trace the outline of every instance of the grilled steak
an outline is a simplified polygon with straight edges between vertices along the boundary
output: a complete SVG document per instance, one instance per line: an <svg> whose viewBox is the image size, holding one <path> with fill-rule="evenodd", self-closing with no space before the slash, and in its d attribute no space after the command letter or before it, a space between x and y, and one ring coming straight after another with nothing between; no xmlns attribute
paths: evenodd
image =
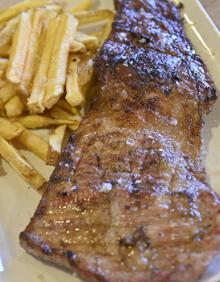
<svg viewBox="0 0 220 282"><path fill-rule="evenodd" d="M20 236L22 246L31 254L71 270L87 281L126 282L197 281L214 257L220 253L220 199L209 187L200 154L202 121L203 115L211 109L216 97L215 89L206 68L186 37L178 10L172 3L164 0L116 0L117 13L112 32L96 60L96 70L99 83L99 90L93 101L91 109L75 134L71 137L68 145L64 150L61 159L46 186L46 191L35 214L27 228Z"/></svg>

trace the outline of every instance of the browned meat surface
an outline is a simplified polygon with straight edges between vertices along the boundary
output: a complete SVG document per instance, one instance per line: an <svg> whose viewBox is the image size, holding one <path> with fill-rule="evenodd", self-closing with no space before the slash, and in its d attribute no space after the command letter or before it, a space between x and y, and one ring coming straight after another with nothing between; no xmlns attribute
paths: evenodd
<svg viewBox="0 0 220 282"><path fill-rule="evenodd" d="M46 187L46 191L35 214L27 228L21 235L21 244L30 253L74 271L87 281L126 282L157 282L161 281L186 282L197 281L214 257L220 253L220 199L209 187L200 156L202 117L211 107L216 98L215 89L204 65L185 36L178 9L166 0L116 0L117 13L112 32L96 60L96 68L99 81L99 90L93 102L91 109L78 130L72 137Z"/></svg>

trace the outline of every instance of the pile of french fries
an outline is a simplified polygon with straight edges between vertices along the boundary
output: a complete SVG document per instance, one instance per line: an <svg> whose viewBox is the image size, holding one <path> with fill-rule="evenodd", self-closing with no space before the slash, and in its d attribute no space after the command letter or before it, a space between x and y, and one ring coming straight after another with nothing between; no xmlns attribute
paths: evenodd
<svg viewBox="0 0 220 282"><path fill-rule="evenodd" d="M93 86L93 60L97 52L110 32L114 14L112 10L92 10L92 0L72 1L31 0L18 3L0 12L0 155L33 187L40 191L46 181L22 154L19 150L17 144L20 144L43 160L48 165L54 166L59 159L65 137L69 130L76 130L82 119L87 101ZM37 129L45 129L50 129L46 140L40 136ZM90 33L84 31L94 24L96 32Z"/></svg>

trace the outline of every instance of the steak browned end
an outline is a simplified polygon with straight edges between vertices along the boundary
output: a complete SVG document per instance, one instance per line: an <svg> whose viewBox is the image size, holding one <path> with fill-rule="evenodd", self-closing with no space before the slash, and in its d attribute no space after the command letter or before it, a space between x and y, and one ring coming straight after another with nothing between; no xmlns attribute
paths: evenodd
<svg viewBox="0 0 220 282"><path fill-rule="evenodd" d="M96 60L96 69L99 82L99 90L94 100L90 111L75 134L71 138L68 145L64 150L61 159L46 186L46 191L35 214L30 223L20 237L22 246L31 254L76 272L79 276L88 281L125 282L157 282L161 281L186 282L197 281L214 257L220 253L220 199L209 187L201 158L201 132L204 114L210 110L216 98L215 89L205 67L186 37L178 10L172 3L164 0L116 0L117 13L112 32Z"/></svg>

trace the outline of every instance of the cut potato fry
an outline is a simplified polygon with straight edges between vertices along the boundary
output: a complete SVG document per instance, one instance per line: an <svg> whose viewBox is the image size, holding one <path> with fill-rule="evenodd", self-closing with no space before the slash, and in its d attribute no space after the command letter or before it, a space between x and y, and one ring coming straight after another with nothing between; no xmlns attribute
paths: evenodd
<svg viewBox="0 0 220 282"><path fill-rule="evenodd" d="M48 79L46 95L42 104L48 109L52 108L57 102L61 96L64 92L64 88L66 80L66 74L68 61L68 57L70 49L71 44L73 41L78 22L72 15L67 13L63 13L60 17L60 23L58 27L57 34L54 44L53 51L52 50L51 60L48 73Z"/></svg>
<svg viewBox="0 0 220 282"><path fill-rule="evenodd" d="M10 83L7 83L7 82L2 86L4 87L0 88L0 99L5 103L11 99L12 97L16 96L17 93L16 86Z"/></svg>
<svg viewBox="0 0 220 282"><path fill-rule="evenodd" d="M7 58L9 58L11 49L11 44L7 44L1 47L0 48L0 57Z"/></svg>
<svg viewBox="0 0 220 282"><path fill-rule="evenodd" d="M30 93L30 84L32 81L35 71L38 57L38 53L40 42L40 36L42 32L43 27L46 14L46 11L43 9L39 9L33 13L32 20L32 25L31 32L28 49L23 72L22 76L21 87L24 93L27 95Z"/></svg>
<svg viewBox="0 0 220 282"><path fill-rule="evenodd" d="M11 82L17 84L21 82L23 73L24 66L27 54L28 48L31 32L31 13L23 12L20 17L17 29L14 36L9 61L7 73L7 79Z"/></svg>
<svg viewBox="0 0 220 282"><path fill-rule="evenodd" d="M6 86L8 83L5 79L0 78L0 89Z"/></svg>
<svg viewBox="0 0 220 282"><path fill-rule="evenodd" d="M14 34L16 30L17 25L19 18L20 17L15 17L17 18L14 18L8 22L6 24L0 32L0 48L4 48L3 47L11 42Z"/></svg>
<svg viewBox="0 0 220 282"><path fill-rule="evenodd" d="M99 41L97 37L90 35L88 35L84 33L77 31L75 36L75 40L79 41L81 43L85 46L86 46L87 49L93 49L91 50L97 49L99 45Z"/></svg>
<svg viewBox="0 0 220 282"><path fill-rule="evenodd" d="M51 3L53 3L53 1L43 0L32 0L30 1L24 1L16 4L7 8L3 11L0 14L0 25L9 20L15 17L21 13L33 8L42 7L47 5Z"/></svg>
<svg viewBox="0 0 220 282"><path fill-rule="evenodd" d="M111 20L109 20L108 23L107 23L105 28L102 34L100 42L102 46L106 40L109 36L112 28L113 19Z"/></svg>
<svg viewBox="0 0 220 282"><path fill-rule="evenodd" d="M44 183L46 181L45 180L30 164L16 149L1 136L0 137L0 154L17 172L29 183L35 188L40 191L40 189Z"/></svg>
<svg viewBox="0 0 220 282"><path fill-rule="evenodd" d="M79 123L80 122L70 120L62 119L54 119L43 116L37 115L29 115L31 116L26 116L17 118L16 121L20 122L23 126L30 129L45 128L55 125L74 125Z"/></svg>
<svg viewBox="0 0 220 282"><path fill-rule="evenodd" d="M6 174L6 172L3 166L2 159L2 157L0 157L0 176L5 176Z"/></svg>
<svg viewBox="0 0 220 282"><path fill-rule="evenodd" d="M57 106L54 106L50 111L50 116L55 119L64 119L76 121L80 121L83 119L78 115L73 115L69 113L61 108Z"/></svg>
<svg viewBox="0 0 220 282"><path fill-rule="evenodd" d="M23 103L22 102L20 97L19 96L15 96L13 97L5 104L5 108L7 116L9 117L13 117L20 116L22 114L24 107Z"/></svg>
<svg viewBox="0 0 220 282"><path fill-rule="evenodd" d="M53 16L49 21L48 28L46 34L45 45L37 73L34 80L32 92L27 104L29 111L34 114L43 112L45 108L43 105L43 100L46 93L47 76L49 67L51 54L55 39L59 22L60 21L58 17L53 18Z"/></svg>
<svg viewBox="0 0 220 282"><path fill-rule="evenodd" d="M82 25L89 24L101 21L109 20L113 20L115 13L111 10L107 10L102 9L104 10L90 11L84 11L76 13L74 13L74 16L78 19L79 23L79 25Z"/></svg>
<svg viewBox="0 0 220 282"><path fill-rule="evenodd" d="M93 78L94 68L94 61L93 59L94 55L89 53L87 53L87 55L78 57L80 58L80 60L78 66L78 83L81 88L88 84L92 79Z"/></svg>
<svg viewBox="0 0 220 282"><path fill-rule="evenodd" d="M68 112L73 115L80 115L79 111L74 107L73 107L66 101L62 99L56 104L56 105Z"/></svg>
<svg viewBox="0 0 220 282"><path fill-rule="evenodd" d="M78 67L79 59L77 58L73 58L69 66L67 78L66 87L67 94L66 95L66 99L69 104L74 107L83 104L85 99L84 98L83 93L82 93L78 83Z"/></svg>
<svg viewBox="0 0 220 282"><path fill-rule="evenodd" d="M84 45L81 43L75 40L73 40L72 44L71 42L70 51L72 53L83 53L87 50L86 49L85 45Z"/></svg>
<svg viewBox="0 0 220 282"><path fill-rule="evenodd" d="M62 147L63 142L65 137L67 127L66 125L62 125L62 126L57 127L52 133L49 138L49 148L47 158L47 164L53 166L55 166L57 163L59 159L61 153Z"/></svg>
<svg viewBox="0 0 220 282"><path fill-rule="evenodd" d="M68 125L68 128L72 131L74 131L78 129L79 125L80 124L75 124L77 125Z"/></svg>
<svg viewBox="0 0 220 282"><path fill-rule="evenodd" d="M0 135L7 140L9 140L9 141L17 137L22 133L23 129L17 126L8 120L0 117Z"/></svg>
<svg viewBox="0 0 220 282"><path fill-rule="evenodd" d="M6 72L4 71L7 69L8 63L8 59L4 58L0 58L0 71Z"/></svg>
<svg viewBox="0 0 220 282"><path fill-rule="evenodd" d="M74 13L73 14L77 12L85 11L86 10L90 10L92 8L93 4L92 0L83 0L81 1L70 9L70 12Z"/></svg>
<svg viewBox="0 0 220 282"><path fill-rule="evenodd" d="M18 142L25 146L25 147L36 155L44 161L46 162L47 160L47 153L49 148L49 144L44 140L37 135L33 133L29 130L25 129L20 123L14 123L15 125L16 126L22 130L22 132L16 139Z"/></svg>

